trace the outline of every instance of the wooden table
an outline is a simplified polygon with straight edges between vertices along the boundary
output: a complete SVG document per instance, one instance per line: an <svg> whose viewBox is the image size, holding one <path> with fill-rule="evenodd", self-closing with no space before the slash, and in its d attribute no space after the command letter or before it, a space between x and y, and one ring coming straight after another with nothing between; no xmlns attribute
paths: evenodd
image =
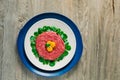
<svg viewBox="0 0 120 80"><path fill-rule="evenodd" d="M120 0L0 0L0 80L120 80ZM55 78L44 78L40 76L38 76L32 73L26 68L23 65L18 55L17 49L16 46L16 38L17 40L18 33L25 23L31 18L36 15L45 12L56 12L64 15L68 17L74 21L78 27L81 32L84 46L83 54L81 59L77 65L70 71L66 74L62 76Z"/></svg>

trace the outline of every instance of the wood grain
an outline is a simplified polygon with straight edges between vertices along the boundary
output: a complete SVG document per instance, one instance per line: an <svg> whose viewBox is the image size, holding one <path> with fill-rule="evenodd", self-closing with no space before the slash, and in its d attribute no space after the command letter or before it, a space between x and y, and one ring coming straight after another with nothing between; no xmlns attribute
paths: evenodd
<svg viewBox="0 0 120 80"><path fill-rule="evenodd" d="M120 0L0 0L0 80L120 80L120 27ZM64 75L56 78L45 78L34 74L24 67L19 58L16 46L16 41L18 34L20 30L27 21L31 18L36 15L45 12L54 12L62 14L68 17L75 22L81 32L82 37L84 46L83 53L83 54L78 64L70 71Z"/></svg>

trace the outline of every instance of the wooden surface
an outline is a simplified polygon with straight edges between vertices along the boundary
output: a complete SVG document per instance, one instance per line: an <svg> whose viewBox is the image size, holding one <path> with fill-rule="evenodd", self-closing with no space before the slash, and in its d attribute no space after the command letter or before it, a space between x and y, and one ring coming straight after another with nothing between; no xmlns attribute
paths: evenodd
<svg viewBox="0 0 120 80"><path fill-rule="evenodd" d="M0 0L0 80L120 80L120 0ZM44 78L36 75L32 73L27 69L24 67L19 58L16 46L16 41L18 34L18 33L23 26L29 19L38 14L42 13L45 12L56 12L64 15L68 17L74 21L80 30L82 35L84 47L83 54L81 59L77 65L70 71L66 74L62 76L55 78Z"/></svg>

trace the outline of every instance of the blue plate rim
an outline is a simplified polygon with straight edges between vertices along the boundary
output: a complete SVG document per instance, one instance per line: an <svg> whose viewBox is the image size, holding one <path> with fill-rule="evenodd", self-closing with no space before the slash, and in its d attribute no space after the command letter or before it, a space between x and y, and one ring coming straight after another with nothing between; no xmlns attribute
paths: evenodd
<svg viewBox="0 0 120 80"><path fill-rule="evenodd" d="M82 55L83 47L82 38L79 30L76 25L71 21L73 20L71 20L65 16L58 13L50 12L46 12L48 13L43 13L35 16L28 21L23 27L20 31L18 35L17 42L18 53L22 62L29 70L38 75L46 77L54 77L59 76L64 74L73 68L78 62ZM32 65L28 59L27 58L25 54L24 47L23 49L24 45L24 40L27 32L32 25L36 22L40 20L44 19L47 18L54 18L60 20L64 22L68 25L69 25L69 27L73 30L76 40L76 49L75 54L72 60L67 66L62 69L56 71L52 71L50 72L41 70L37 68L33 65Z"/></svg>

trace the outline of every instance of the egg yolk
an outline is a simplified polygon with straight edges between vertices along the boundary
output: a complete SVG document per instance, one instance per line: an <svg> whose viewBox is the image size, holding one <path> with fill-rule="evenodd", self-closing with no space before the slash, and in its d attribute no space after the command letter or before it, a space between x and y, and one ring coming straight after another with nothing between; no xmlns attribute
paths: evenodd
<svg viewBox="0 0 120 80"><path fill-rule="evenodd" d="M48 52L52 52L56 45L55 42L51 41L47 41L46 46Z"/></svg>

